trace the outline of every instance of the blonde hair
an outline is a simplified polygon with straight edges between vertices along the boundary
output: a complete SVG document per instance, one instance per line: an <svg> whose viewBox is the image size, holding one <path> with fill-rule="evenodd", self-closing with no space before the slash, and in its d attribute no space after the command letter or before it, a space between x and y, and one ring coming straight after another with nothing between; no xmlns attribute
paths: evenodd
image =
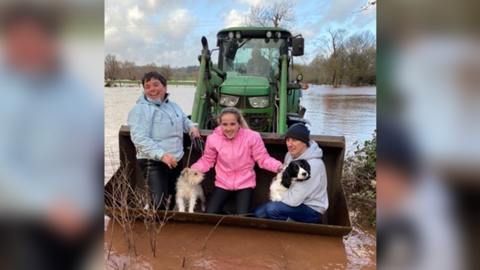
<svg viewBox="0 0 480 270"><path fill-rule="evenodd" d="M217 120L218 124L221 125L221 119L223 115L228 114L234 114L240 126L246 129L249 129L248 125L243 117L241 113L237 108L233 107L225 107L220 113Z"/></svg>

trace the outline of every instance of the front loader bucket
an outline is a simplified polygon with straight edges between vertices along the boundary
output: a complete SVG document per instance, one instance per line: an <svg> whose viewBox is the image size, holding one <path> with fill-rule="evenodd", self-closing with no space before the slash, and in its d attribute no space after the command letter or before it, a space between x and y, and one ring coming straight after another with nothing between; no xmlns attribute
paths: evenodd
<svg viewBox="0 0 480 270"><path fill-rule="evenodd" d="M327 169L329 207L322 221L317 224L309 224L259 219L251 217L227 216L196 213L192 214L170 212L173 214L172 219L185 221L211 223L215 224L221 220L222 224L229 225L289 231L293 232L340 236L348 234L351 229L351 225L345 197L341 183L342 171L345 148L345 140L343 136L326 136L312 135L311 139L317 142L323 151L323 160ZM105 194L112 194L112 184L121 175L127 175L131 185L137 188L145 188L145 181L135 156L135 148L130 137L130 131L128 126L122 126L119 133L120 155L120 167L105 187ZM252 202L252 208L269 201L269 187L275 174L262 169L256 166L257 183ZM287 150L283 134L260 133L267 149L271 156L283 162ZM208 202L214 188L215 171L213 167L206 175L202 185ZM190 144L190 137L186 133L184 139L185 155L183 159L186 168ZM227 212L235 214L235 200L231 199L224 209ZM201 154L193 149L190 161L190 166L200 158ZM199 130L205 142L207 136L212 133L212 130ZM116 211L110 208L111 204L107 195L105 195L105 203L107 211Z"/></svg>

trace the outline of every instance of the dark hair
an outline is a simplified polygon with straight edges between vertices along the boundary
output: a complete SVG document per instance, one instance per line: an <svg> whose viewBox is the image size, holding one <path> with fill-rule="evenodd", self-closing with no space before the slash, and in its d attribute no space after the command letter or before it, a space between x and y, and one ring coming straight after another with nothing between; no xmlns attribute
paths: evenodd
<svg viewBox="0 0 480 270"><path fill-rule="evenodd" d="M142 85L145 89L145 83L149 81L153 78L159 80L164 87L168 86L167 85L167 82L165 78L161 75L155 71L153 71L145 74L142 79Z"/></svg>
<svg viewBox="0 0 480 270"><path fill-rule="evenodd" d="M46 8L38 5L34 5L22 3L18 3L4 8L3 9L0 14L0 27L2 32L6 32L10 28L20 23L25 23L25 22L34 24L41 29L47 34L53 37L57 36L59 34L60 26L60 15L52 9Z"/></svg>

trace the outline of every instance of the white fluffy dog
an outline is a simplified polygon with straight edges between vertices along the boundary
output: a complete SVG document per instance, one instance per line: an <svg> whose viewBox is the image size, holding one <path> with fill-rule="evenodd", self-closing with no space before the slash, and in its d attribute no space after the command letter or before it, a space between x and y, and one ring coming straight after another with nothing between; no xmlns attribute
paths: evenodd
<svg viewBox="0 0 480 270"><path fill-rule="evenodd" d="M202 187L200 184L204 179L204 175L195 169L186 168L180 175L176 184L176 203L178 207L178 212L185 212L185 201L187 201L189 209L188 210L189 213L193 213L196 203L198 197L201 201L201 208L204 213L205 209L205 203L206 201Z"/></svg>
<svg viewBox="0 0 480 270"><path fill-rule="evenodd" d="M280 173L274 178L270 187L270 201L283 201L283 193L293 186L296 181L304 181L310 179L310 167L309 163L305 160L301 159L301 160L292 161L289 165L284 171Z"/></svg>

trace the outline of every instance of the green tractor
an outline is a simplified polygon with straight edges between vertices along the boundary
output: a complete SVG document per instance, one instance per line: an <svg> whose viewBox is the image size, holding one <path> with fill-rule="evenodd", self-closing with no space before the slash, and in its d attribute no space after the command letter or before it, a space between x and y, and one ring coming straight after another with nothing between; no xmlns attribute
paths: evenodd
<svg viewBox="0 0 480 270"><path fill-rule="evenodd" d="M298 122L309 122L303 119L305 109L300 105L301 89L309 87L300 83L302 75L298 75L295 83L290 83L289 76L289 68L294 56L300 56L304 54L304 39L299 36L293 36L289 31L279 28L241 27L221 30L217 35L217 44L219 52L218 65L213 64L211 55L206 38L202 37L203 50L200 59L200 67L197 86L192 114L192 121L197 122L200 128L207 129L213 129L216 124L216 116L224 107L231 106L236 107L241 110L250 128L259 132L278 133L285 133L288 125Z"/></svg>
<svg viewBox="0 0 480 270"><path fill-rule="evenodd" d="M204 141L217 125L216 117L224 107L234 106L241 110L250 128L259 132L270 155L278 160L283 161L287 150L284 134L291 124L299 122L308 123L303 117L306 110L300 104L301 89L309 87L300 83L302 75L298 75L295 82L289 82L289 66L293 56L303 55L304 39L297 36L293 37L289 31L279 28L229 28L220 31L217 36L217 43L219 54L218 65L213 64L207 40L202 36L203 53L199 56L200 66L196 91L191 116L192 121L199 124L200 133ZM327 189L330 205L320 224L308 224L267 220L231 215L224 219L221 215L215 215L200 213L169 213L169 218L182 221L199 222L240 226L338 236L342 236L350 232L351 226L346 201L341 182L345 145L345 138L341 136L332 136L310 135L311 139L317 142L323 151L323 159L327 172ZM105 187L105 198L106 212L115 211L109 198L115 183L122 177L127 177L133 189L145 189L145 181L135 156L136 151L130 137L130 130L128 126L122 126L119 133L120 167ZM269 188L272 180L275 175L256 166L257 185L252 200L252 208L269 201ZM185 157L183 161L185 167L191 165L201 157L201 153L191 150L191 143L189 134L184 134ZM206 175L202 184L207 201L213 192L214 186L215 172L212 168ZM231 200L224 208L225 212L235 213L235 202Z"/></svg>

